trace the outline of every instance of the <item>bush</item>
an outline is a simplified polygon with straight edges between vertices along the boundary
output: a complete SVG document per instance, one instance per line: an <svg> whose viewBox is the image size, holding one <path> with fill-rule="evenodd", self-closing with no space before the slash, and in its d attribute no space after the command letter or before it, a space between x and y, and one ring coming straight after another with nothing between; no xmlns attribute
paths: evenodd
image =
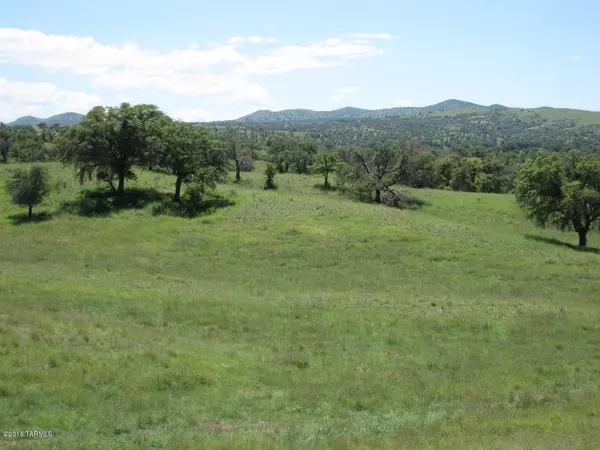
<svg viewBox="0 0 600 450"><path fill-rule="evenodd" d="M382 203L386 206L402 209L408 209L413 208L416 206L420 206L424 203L415 197L406 192L393 189L388 189L383 192L382 199Z"/></svg>
<svg viewBox="0 0 600 450"><path fill-rule="evenodd" d="M336 171L336 188L352 200L370 203L374 201L373 193L374 189L374 181L368 174L362 173L355 168L357 167L346 164L339 164Z"/></svg>
<svg viewBox="0 0 600 450"><path fill-rule="evenodd" d="M199 206L202 202L206 193L205 186L201 183L193 183L187 188L183 196L183 203L193 208Z"/></svg>
<svg viewBox="0 0 600 450"><path fill-rule="evenodd" d="M19 169L14 171L11 177L7 182L6 189L10 196L13 203L22 206L28 207L28 217L31 222L32 216L32 211L33 207L39 204L50 192L50 183L47 169L33 165L29 171Z"/></svg>

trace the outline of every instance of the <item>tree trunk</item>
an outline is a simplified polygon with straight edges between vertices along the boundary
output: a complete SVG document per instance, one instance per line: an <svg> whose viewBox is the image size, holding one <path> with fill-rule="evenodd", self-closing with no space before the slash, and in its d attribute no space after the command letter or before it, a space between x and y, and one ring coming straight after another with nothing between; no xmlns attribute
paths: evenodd
<svg viewBox="0 0 600 450"><path fill-rule="evenodd" d="M587 230L583 229L581 229L577 231L579 236L579 247L584 248L582 247L586 247L587 243Z"/></svg>
<svg viewBox="0 0 600 450"><path fill-rule="evenodd" d="M375 202L379 204L380 202L381 204L381 191L380 189L376 189L375 192Z"/></svg>
<svg viewBox="0 0 600 450"><path fill-rule="evenodd" d="M113 194L117 193L116 192L116 188L115 187L112 179L108 179L108 181L107 181L111 189Z"/></svg>
<svg viewBox="0 0 600 450"><path fill-rule="evenodd" d="M241 179L240 169L240 165L236 160L236 175L235 182L239 182Z"/></svg>
<svg viewBox="0 0 600 450"><path fill-rule="evenodd" d="M176 187L174 198L175 203L176 202L180 202L180 197L182 181L182 177L181 176L177 176L176 183L175 187Z"/></svg>
<svg viewBox="0 0 600 450"><path fill-rule="evenodd" d="M33 205L29 204L28 207L28 217L30 223L32 220L32 211Z"/></svg>
<svg viewBox="0 0 600 450"><path fill-rule="evenodd" d="M118 196L122 196L124 193L124 189L125 175L124 171L120 171L118 175L119 179L118 183L117 194Z"/></svg>
<svg viewBox="0 0 600 450"><path fill-rule="evenodd" d="M329 187L328 178L328 174L326 171L325 175L324 186L325 189L328 189Z"/></svg>

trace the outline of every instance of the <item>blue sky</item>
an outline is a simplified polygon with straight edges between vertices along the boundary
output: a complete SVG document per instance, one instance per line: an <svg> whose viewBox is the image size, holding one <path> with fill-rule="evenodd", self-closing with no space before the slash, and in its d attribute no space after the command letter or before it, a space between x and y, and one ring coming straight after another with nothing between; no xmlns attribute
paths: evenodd
<svg viewBox="0 0 600 450"><path fill-rule="evenodd" d="M28 114L44 117L66 111L84 112L97 104L114 105L123 101L153 103L174 117L186 120L213 120L234 118L258 109L304 108L329 110L345 106L376 108L413 105L422 106L453 98L479 103L529 107L548 106L600 110L600 2L592 0L477 0L315 1L287 2L270 0L205 2L186 0L155 1L105 0L101 2L17 0L3 4L0 19L0 121L9 121Z"/></svg>

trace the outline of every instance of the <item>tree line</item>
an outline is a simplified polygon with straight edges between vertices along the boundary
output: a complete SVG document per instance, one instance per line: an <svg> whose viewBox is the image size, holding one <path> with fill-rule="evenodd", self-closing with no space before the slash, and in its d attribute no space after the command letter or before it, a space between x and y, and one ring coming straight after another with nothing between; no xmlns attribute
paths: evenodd
<svg viewBox="0 0 600 450"><path fill-rule="evenodd" d="M229 170L235 171L235 182L241 181L243 172L254 170L254 159L260 158L268 162L265 173L265 189L276 189L275 177L277 173L317 174L323 176L322 189L334 189L357 200L397 207L406 207L416 203L416 199L400 189L401 185L423 188L437 188L476 192L514 192L517 202L539 226L551 225L574 230L579 234L581 247L587 245L587 233L597 226L600 215L600 161L594 153L578 151L555 153L544 151L531 155L520 152L503 152L484 150L461 152L427 148L417 141L383 141L368 147L352 147L334 150L308 139L276 133L262 142L246 130L231 128L210 128L174 120L153 105L132 105L125 103L117 107L97 107L92 109L79 124L62 130L52 138L53 155L56 159L72 166L80 181L94 179L105 184L116 198L124 197L127 181L135 179L138 168L160 169L173 175L173 203L181 203L183 194L187 202L201 202L205 194L226 178ZM15 203L29 207L29 219L33 209L50 190L46 170L34 166L30 171L17 170L8 181L7 190Z"/></svg>
<svg viewBox="0 0 600 450"><path fill-rule="evenodd" d="M66 128L55 124L48 126L43 123L36 127L30 126L9 126L4 124L0 124L0 162L5 164L12 160L18 162L42 162L56 160L57 156L54 144L57 138Z"/></svg>
<svg viewBox="0 0 600 450"><path fill-rule="evenodd" d="M534 152L541 149L556 151L567 151L574 148L586 151L596 151L600 146L600 125L565 119L551 120L534 111L509 109L505 110L479 111L453 115L433 115L398 118L326 120L311 122L244 122L243 127L249 131L266 139L274 133L303 137L319 142L330 149L341 149L353 145L368 147L387 140L407 141L414 140L429 148L463 151L465 149L486 149L509 152L516 151ZM241 126L234 122L216 122L212 126Z"/></svg>

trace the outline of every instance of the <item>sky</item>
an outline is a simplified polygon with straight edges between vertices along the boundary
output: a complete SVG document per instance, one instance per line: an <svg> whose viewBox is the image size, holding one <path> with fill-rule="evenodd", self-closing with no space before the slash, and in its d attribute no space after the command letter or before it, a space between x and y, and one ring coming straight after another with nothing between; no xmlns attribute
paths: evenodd
<svg viewBox="0 0 600 450"><path fill-rule="evenodd" d="M234 119L260 109L278 110L292 108L330 110L348 106L373 109L401 106L423 106L454 98L486 105L498 103L509 106L530 107L546 106L600 110L600 2L596 0L361 0L245 1L237 0L204 2L195 0L105 0L98 2L63 0L4 0L0 13L0 121L7 122L27 114L44 118L67 111L85 113L96 105L117 105L123 102L155 104L176 119L198 121Z"/></svg>

